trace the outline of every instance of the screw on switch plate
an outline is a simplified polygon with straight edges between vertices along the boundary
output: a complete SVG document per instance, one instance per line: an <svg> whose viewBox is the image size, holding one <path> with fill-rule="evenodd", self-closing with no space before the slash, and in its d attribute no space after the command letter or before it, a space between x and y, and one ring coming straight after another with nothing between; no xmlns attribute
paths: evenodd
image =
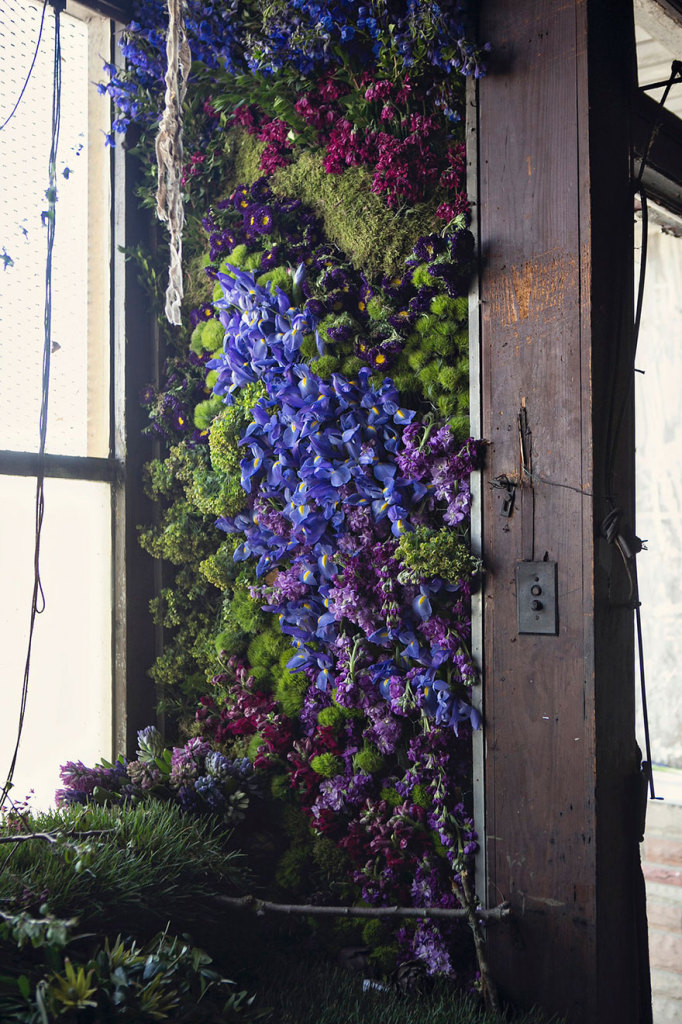
<svg viewBox="0 0 682 1024"><path fill-rule="evenodd" d="M548 561L534 562L525 561L516 564L517 611L518 629L519 634L539 634L558 635L557 577L557 563Z"/></svg>

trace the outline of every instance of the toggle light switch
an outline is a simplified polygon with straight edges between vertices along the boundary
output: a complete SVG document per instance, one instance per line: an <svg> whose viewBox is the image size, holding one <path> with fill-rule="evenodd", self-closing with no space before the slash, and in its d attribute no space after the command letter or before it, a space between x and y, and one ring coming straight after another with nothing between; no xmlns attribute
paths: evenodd
<svg viewBox="0 0 682 1024"><path fill-rule="evenodd" d="M548 561L534 562L525 561L516 564L517 611L518 633L523 634L539 634L558 635L557 575L557 563Z"/></svg>

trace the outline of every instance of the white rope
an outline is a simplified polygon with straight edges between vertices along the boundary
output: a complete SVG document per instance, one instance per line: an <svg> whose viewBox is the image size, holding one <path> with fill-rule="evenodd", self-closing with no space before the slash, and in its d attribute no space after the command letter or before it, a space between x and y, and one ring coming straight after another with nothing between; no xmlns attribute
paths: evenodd
<svg viewBox="0 0 682 1024"><path fill-rule="evenodd" d="M169 323L181 325L181 303L183 296L182 255L182 233L184 218L181 184L183 164L183 131L182 110L191 63L191 57L182 14L182 0L168 0L169 21L167 35L167 61L165 106L156 141L156 153L158 169L157 212L159 219L168 222L170 233L170 252L169 281L166 293L165 313Z"/></svg>

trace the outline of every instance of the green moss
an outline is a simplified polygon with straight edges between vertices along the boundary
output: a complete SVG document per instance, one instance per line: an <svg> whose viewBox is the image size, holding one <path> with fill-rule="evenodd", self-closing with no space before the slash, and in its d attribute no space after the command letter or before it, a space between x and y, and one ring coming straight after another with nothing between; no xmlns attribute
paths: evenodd
<svg viewBox="0 0 682 1024"><path fill-rule="evenodd" d="M222 347L225 330L219 319L212 318L208 320L200 322L195 328L191 336L190 349L200 356L204 352L212 352Z"/></svg>
<svg viewBox="0 0 682 1024"><path fill-rule="evenodd" d="M291 793L290 777L285 774L275 774L270 781L270 791L272 798L278 801L288 799Z"/></svg>
<svg viewBox="0 0 682 1024"><path fill-rule="evenodd" d="M256 758L260 749L264 744L263 738L257 731L249 741L247 752L248 760L254 761Z"/></svg>
<svg viewBox="0 0 682 1024"><path fill-rule="evenodd" d="M306 851L292 845L282 856L279 861L275 873L275 881L285 892L296 892L302 887L303 873L307 860Z"/></svg>
<svg viewBox="0 0 682 1024"><path fill-rule="evenodd" d="M399 212L389 210L384 199L371 191L372 179L370 171L364 167L351 167L339 175L326 173L319 155L304 151L287 167L278 169L271 181L274 192L281 197L299 198L322 219L327 240L341 248L353 265L371 277L381 274L400 275L417 236L439 228L440 224L434 213L443 196L434 195L428 201Z"/></svg>
<svg viewBox="0 0 682 1024"><path fill-rule="evenodd" d="M330 753L324 753L311 759L310 763L310 767L319 775L326 778L330 778L341 773L344 767L343 760L339 757Z"/></svg>
<svg viewBox="0 0 682 1024"><path fill-rule="evenodd" d="M226 613L239 627L246 634L251 635L260 631L267 620L266 615L261 609L261 600L250 596L250 587L253 581L250 569L243 569L238 575L233 587L229 608Z"/></svg>
<svg viewBox="0 0 682 1024"><path fill-rule="evenodd" d="M343 850L339 848L335 842L327 837L318 835L314 838L312 850L312 858L325 880L336 882L344 877L347 873L349 861L347 856Z"/></svg>
<svg viewBox="0 0 682 1024"><path fill-rule="evenodd" d="M432 802L427 787L421 784L417 784L413 789L410 796L412 802L423 808L428 808Z"/></svg>
<svg viewBox="0 0 682 1024"><path fill-rule="evenodd" d="M452 392L457 388L460 378L455 367L445 367L441 368L438 374L438 383L444 390Z"/></svg>
<svg viewBox="0 0 682 1024"><path fill-rule="evenodd" d="M255 135L251 135L243 129L235 129L234 134L235 142L233 154L233 171L235 184L251 184L263 175L260 165L261 156L267 144L258 140Z"/></svg>
<svg viewBox="0 0 682 1024"><path fill-rule="evenodd" d="M318 714L318 722L321 727L331 727L336 730L342 729L345 724L346 718L341 709L336 704L322 709Z"/></svg>
<svg viewBox="0 0 682 1024"><path fill-rule="evenodd" d="M224 263L234 266L241 269L248 255L248 250L246 245L242 243L236 246L225 259Z"/></svg>
<svg viewBox="0 0 682 1024"><path fill-rule="evenodd" d="M380 920L376 919L370 919L362 926L362 935L363 943L370 947L376 947L384 937L385 932Z"/></svg>
<svg viewBox="0 0 682 1024"><path fill-rule="evenodd" d="M278 266L260 275L257 279L257 283L262 286L269 285L273 295L277 287L286 292L291 283L291 278L287 268L282 266Z"/></svg>
<svg viewBox="0 0 682 1024"><path fill-rule="evenodd" d="M384 757L380 753L376 747L370 744L365 744L361 750L353 757L353 764L356 771L361 771L370 774L381 771L385 763Z"/></svg>
<svg viewBox="0 0 682 1024"><path fill-rule="evenodd" d="M413 269L412 276L412 282L415 288L428 287L433 287L434 283L434 279L428 272L429 263L422 263Z"/></svg>
<svg viewBox="0 0 682 1024"><path fill-rule="evenodd" d="M324 355L317 359L310 362L311 370L323 379L329 379L333 373L340 369L340 361L337 357L329 355Z"/></svg>
<svg viewBox="0 0 682 1024"><path fill-rule="evenodd" d="M253 271L260 269L262 256L262 251L258 251L249 254L243 263L244 270Z"/></svg>
<svg viewBox="0 0 682 1024"><path fill-rule="evenodd" d="M459 300L451 298L447 295L441 294L434 297L431 301L430 308L433 313L446 318L460 319L458 304Z"/></svg>
<svg viewBox="0 0 682 1024"><path fill-rule="evenodd" d="M437 361L431 361L418 372L419 380L422 386L428 388L437 382L440 369L439 365Z"/></svg>
<svg viewBox="0 0 682 1024"><path fill-rule="evenodd" d="M193 419L195 427L200 430L208 430L212 422L219 413L224 407L223 399L219 395L215 395L201 402L195 407Z"/></svg>
<svg viewBox="0 0 682 1024"><path fill-rule="evenodd" d="M403 799L393 787L383 787L380 792L380 798L386 802L391 807L396 807L403 802Z"/></svg>
<svg viewBox="0 0 682 1024"><path fill-rule="evenodd" d="M368 300L366 308L367 312L371 319L376 320L380 320L384 319L394 311L392 309L384 304L380 296L374 295Z"/></svg>
<svg viewBox="0 0 682 1024"><path fill-rule="evenodd" d="M422 348L418 348L407 353L407 361L411 369L415 371L421 370L430 356Z"/></svg>
<svg viewBox="0 0 682 1024"><path fill-rule="evenodd" d="M284 651L288 651L291 657L291 646L288 638L283 635L275 623L261 630L251 641L248 647L247 655L251 668L251 672L260 688L269 691L274 687L280 674L280 659Z"/></svg>
<svg viewBox="0 0 682 1024"><path fill-rule="evenodd" d="M370 954L370 961L381 974L388 974L395 968L398 951L397 943L391 943L376 947Z"/></svg>
<svg viewBox="0 0 682 1024"><path fill-rule="evenodd" d="M350 356L342 361L342 370L345 375L350 378L354 377L365 364L363 360L358 357Z"/></svg>
<svg viewBox="0 0 682 1024"><path fill-rule="evenodd" d="M308 678L302 673L291 673L286 667L286 661L292 657L291 648L280 657L280 674L274 689L274 695L286 715L291 718L297 717L302 709L306 692L309 686Z"/></svg>
<svg viewBox="0 0 682 1024"><path fill-rule="evenodd" d="M451 416L448 421L455 437L459 440L464 441L470 434L470 419L468 415L462 414L456 414Z"/></svg>

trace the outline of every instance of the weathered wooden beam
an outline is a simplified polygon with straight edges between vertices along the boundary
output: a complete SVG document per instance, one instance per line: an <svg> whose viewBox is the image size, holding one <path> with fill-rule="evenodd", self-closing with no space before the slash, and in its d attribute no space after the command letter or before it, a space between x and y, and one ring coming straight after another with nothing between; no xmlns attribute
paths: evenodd
<svg viewBox="0 0 682 1024"><path fill-rule="evenodd" d="M627 575L617 551L600 536L600 524L614 505L624 509L623 522L634 525L632 372L633 212L630 172L631 100L635 85L632 5L616 0L487 0L481 4L481 35L494 44L489 75L479 85L477 214L481 246L480 306L482 435L491 442L483 484L483 555L487 568L483 599L485 755L485 831L488 901L510 901L514 928L489 931L489 959L502 993L519 1005L539 1005L578 1024L634 1024L651 1018L637 833L640 756L634 738L633 624ZM544 560L557 563L559 634L519 632L515 573L518 562ZM516 488L512 516L500 515L510 484Z"/></svg>

